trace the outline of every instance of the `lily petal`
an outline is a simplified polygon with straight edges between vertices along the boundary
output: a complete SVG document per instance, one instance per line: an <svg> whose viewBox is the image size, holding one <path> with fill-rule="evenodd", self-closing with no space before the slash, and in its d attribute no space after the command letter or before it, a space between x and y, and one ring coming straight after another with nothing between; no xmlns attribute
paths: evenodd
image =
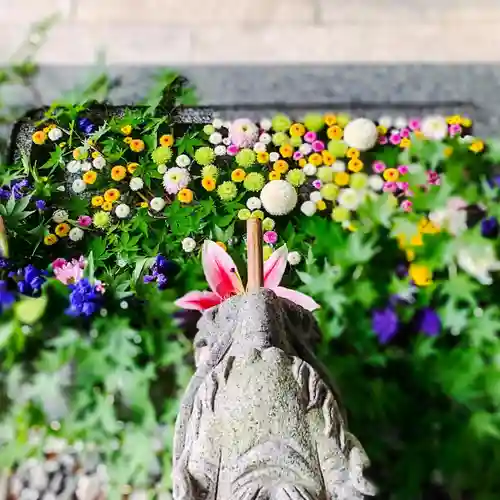
<svg viewBox="0 0 500 500"><path fill-rule="evenodd" d="M313 311L321 307L320 305L307 295L284 287L277 286L271 289L278 296L289 300L309 311Z"/></svg>
<svg viewBox="0 0 500 500"><path fill-rule="evenodd" d="M189 292L182 297L176 300L175 303L176 306L185 309L203 311L221 303L221 298L215 293L207 291L193 291Z"/></svg>
<svg viewBox="0 0 500 500"><path fill-rule="evenodd" d="M202 263L205 276L210 287L221 299L225 299L231 296L244 292L244 287L236 266L233 260L226 251L214 242L208 240L203 244L202 255Z"/></svg>
<svg viewBox="0 0 500 500"><path fill-rule="evenodd" d="M264 287L269 288L278 287L286 270L288 251L286 245L283 245L272 253L270 257L264 262Z"/></svg>

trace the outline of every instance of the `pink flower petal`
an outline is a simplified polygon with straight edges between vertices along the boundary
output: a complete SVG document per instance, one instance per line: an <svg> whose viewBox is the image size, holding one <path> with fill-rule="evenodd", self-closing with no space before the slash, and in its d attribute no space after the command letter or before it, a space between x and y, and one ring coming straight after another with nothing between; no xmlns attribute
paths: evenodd
<svg viewBox="0 0 500 500"><path fill-rule="evenodd" d="M226 251L214 242L208 240L203 244L202 257L203 270L208 283L210 287L221 299L225 299L231 296L243 292L244 288L236 266L233 260Z"/></svg>
<svg viewBox="0 0 500 500"><path fill-rule="evenodd" d="M175 306L185 309L203 311L217 305L221 302L221 298L215 293L207 291L203 292L199 291L192 291L175 301Z"/></svg>
<svg viewBox="0 0 500 500"><path fill-rule="evenodd" d="M288 252L286 245L284 245L274 251L264 264L264 288L273 288L278 286L282 278L286 268Z"/></svg>
<svg viewBox="0 0 500 500"><path fill-rule="evenodd" d="M310 297L302 293L283 287L278 286L271 289L278 296L289 300L309 311L313 311L321 307L318 303L317 303Z"/></svg>

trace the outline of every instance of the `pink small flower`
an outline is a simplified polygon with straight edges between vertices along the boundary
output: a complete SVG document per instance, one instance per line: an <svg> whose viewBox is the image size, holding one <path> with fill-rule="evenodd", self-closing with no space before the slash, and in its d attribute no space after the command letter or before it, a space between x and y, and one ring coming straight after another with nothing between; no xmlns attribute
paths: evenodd
<svg viewBox="0 0 500 500"><path fill-rule="evenodd" d="M380 145L384 145L388 144L388 138L385 136L380 136L378 140L378 141Z"/></svg>
<svg viewBox="0 0 500 500"><path fill-rule="evenodd" d="M100 293L103 294L105 293L105 284L98 280L96 280L95 285L95 290Z"/></svg>
<svg viewBox="0 0 500 500"><path fill-rule="evenodd" d="M428 184L433 185L439 185L440 183L440 178L438 173L434 171L428 171L427 174L427 180Z"/></svg>
<svg viewBox="0 0 500 500"><path fill-rule="evenodd" d="M453 137L462 133L462 127L458 124L453 124L449 126L449 135Z"/></svg>
<svg viewBox="0 0 500 500"><path fill-rule="evenodd" d="M406 212L411 212L413 203L409 200L404 200L401 204L401 208Z"/></svg>
<svg viewBox="0 0 500 500"><path fill-rule="evenodd" d="M83 215L78 217L78 224L82 227L89 227L92 223L92 219L90 216L86 215Z"/></svg>
<svg viewBox="0 0 500 500"><path fill-rule="evenodd" d="M399 167L398 165L398 170L401 175L404 175L408 173L409 169L410 168L406 165L400 165Z"/></svg>
<svg viewBox="0 0 500 500"><path fill-rule="evenodd" d="M397 184L394 182L385 182L383 187L383 191L386 192L395 192L397 189Z"/></svg>
<svg viewBox="0 0 500 500"><path fill-rule="evenodd" d="M410 129L408 128L402 128L400 132L401 137L406 138L410 137Z"/></svg>
<svg viewBox="0 0 500 500"><path fill-rule="evenodd" d="M390 138L389 140L391 144L395 145L399 145L401 142L402 137L401 136L399 133L392 133Z"/></svg>
<svg viewBox="0 0 500 500"><path fill-rule="evenodd" d="M413 131L420 130L421 124L421 123L420 119L416 118L411 118L413 119L410 119L408 124L410 129L411 130Z"/></svg>
<svg viewBox="0 0 500 500"><path fill-rule="evenodd" d="M272 245L276 243L278 239L278 234L274 231L266 231L263 236L263 239L265 243Z"/></svg>
<svg viewBox="0 0 500 500"><path fill-rule="evenodd" d="M317 140L316 140L312 143L312 147L315 152L320 152L324 150L325 149L325 145L323 141Z"/></svg>
<svg viewBox="0 0 500 500"><path fill-rule="evenodd" d="M312 183L313 187L315 187L317 189L321 189L322 185L322 184L321 180L317 179L315 179Z"/></svg>
<svg viewBox="0 0 500 500"><path fill-rule="evenodd" d="M373 171L378 174L382 173L386 168L386 166L384 162L378 160L373 162L372 167Z"/></svg>
<svg viewBox="0 0 500 500"><path fill-rule="evenodd" d="M397 182L396 184L398 188L399 189L406 192L407 191L409 187L409 183L407 182Z"/></svg>
<svg viewBox="0 0 500 500"><path fill-rule="evenodd" d="M231 156L236 156L239 151L239 147L237 145L233 144L232 144L227 147L227 154Z"/></svg>
<svg viewBox="0 0 500 500"><path fill-rule="evenodd" d="M83 273L85 266L85 260L82 255L78 260L74 259L70 262L65 261L61 266L61 261L65 259L56 259L52 265L55 278L65 285L72 284L77 282L83 278ZM57 262L56 266L53 265Z"/></svg>
<svg viewBox="0 0 500 500"><path fill-rule="evenodd" d="M66 259L62 258L56 258L52 263L52 268L55 269L63 267L67 262Z"/></svg>
<svg viewBox="0 0 500 500"><path fill-rule="evenodd" d="M299 151L295 151L293 154L293 158L296 162L297 161L303 158L305 156Z"/></svg>
<svg viewBox="0 0 500 500"><path fill-rule="evenodd" d="M316 133L312 131L307 131L304 136L304 140L308 143L313 143L315 140L316 142L317 135Z"/></svg>

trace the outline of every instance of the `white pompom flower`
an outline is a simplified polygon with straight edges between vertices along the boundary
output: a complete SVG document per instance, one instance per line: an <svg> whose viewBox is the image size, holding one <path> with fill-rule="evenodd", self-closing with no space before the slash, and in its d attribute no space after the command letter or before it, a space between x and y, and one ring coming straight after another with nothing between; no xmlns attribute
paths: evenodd
<svg viewBox="0 0 500 500"><path fill-rule="evenodd" d="M71 241L76 242L82 240L84 235L84 231L81 228L75 227L70 230L70 231L68 236Z"/></svg>
<svg viewBox="0 0 500 500"><path fill-rule="evenodd" d="M312 176L316 174L317 170L317 167L309 163L308 162L305 166L304 164L303 170L304 174L308 176Z"/></svg>
<svg viewBox="0 0 500 500"><path fill-rule="evenodd" d="M348 123L344 130L344 140L349 147L354 148L360 151L367 151L371 149L376 145L378 138L378 131L374 122L365 118L358 118Z"/></svg>
<svg viewBox="0 0 500 500"><path fill-rule="evenodd" d="M115 212L116 216L121 219L127 218L130 214L130 207L126 204L120 204L116 207Z"/></svg>
<svg viewBox="0 0 500 500"><path fill-rule="evenodd" d="M299 264L301 262L302 258L299 252L295 251L293 251L289 253L287 257L288 263L293 266L295 266Z"/></svg>
<svg viewBox="0 0 500 500"><path fill-rule="evenodd" d="M54 128L50 130L48 134L48 138L52 141L58 141L63 135L63 133L61 129L57 128Z"/></svg>
<svg viewBox="0 0 500 500"><path fill-rule="evenodd" d="M361 196L359 192L354 189L350 188L346 188L341 190L338 196L337 201L339 205L347 209L352 211L357 209L361 202Z"/></svg>
<svg viewBox="0 0 500 500"><path fill-rule="evenodd" d="M394 121L394 126L399 129L405 128L408 124L408 120L404 117L402 116L398 116L400 117L396 117Z"/></svg>
<svg viewBox="0 0 500 500"><path fill-rule="evenodd" d="M59 209L54 212L52 216L52 220L57 224L59 224L67 221L69 216L67 211L60 209Z"/></svg>
<svg viewBox="0 0 500 500"><path fill-rule="evenodd" d="M305 143L299 146L299 152L303 154L305 156L309 155L313 150L312 145L308 143Z"/></svg>
<svg viewBox="0 0 500 500"><path fill-rule="evenodd" d="M384 181L381 176L375 175L370 175L368 179L368 184L371 189L375 191L381 191L384 185Z"/></svg>
<svg viewBox="0 0 500 500"><path fill-rule="evenodd" d="M100 170L106 166L106 162L103 156L98 156L97 158L93 159L92 164L95 169Z"/></svg>
<svg viewBox="0 0 500 500"><path fill-rule="evenodd" d="M340 160L336 160L331 167L332 171L336 172L336 173L345 171L346 169L346 163Z"/></svg>
<svg viewBox="0 0 500 500"><path fill-rule="evenodd" d="M157 212L161 211L165 206L166 203L165 202L163 198L159 197L155 197L150 201L150 205L151 209Z"/></svg>
<svg viewBox="0 0 500 500"><path fill-rule="evenodd" d="M214 145L217 145L221 143L223 139L222 134L218 132L213 132L209 137L209 142Z"/></svg>
<svg viewBox="0 0 500 500"><path fill-rule="evenodd" d="M261 209L262 205L262 204L261 200L257 197L250 197L247 201L246 205L249 210L257 210Z"/></svg>
<svg viewBox="0 0 500 500"><path fill-rule="evenodd" d="M274 180L266 184L259 195L264 208L270 215L278 216L287 214L293 211L297 204L298 196L294 187L288 182L284 180Z"/></svg>
<svg viewBox="0 0 500 500"><path fill-rule="evenodd" d="M320 191L314 191L310 193L310 200L311 202L316 203L322 200L323 197L322 196Z"/></svg>
<svg viewBox="0 0 500 500"><path fill-rule="evenodd" d="M137 191L141 190L144 186L144 182L141 178L137 177L132 177L129 183L130 189L133 191Z"/></svg>
<svg viewBox="0 0 500 500"><path fill-rule="evenodd" d="M272 140L272 138L270 134L266 132L265 132L261 134L258 141L264 144L269 144Z"/></svg>
<svg viewBox="0 0 500 500"><path fill-rule="evenodd" d="M313 216L316 212L316 203L312 201L306 201L301 205L300 209L303 214L309 217Z"/></svg>
<svg viewBox="0 0 500 500"><path fill-rule="evenodd" d="M76 173L80 172L81 168L81 163L80 161L72 160L66 166L67 171L72 174L76 174Z"/></svg>
<svg viewBox="0 0 500 500"><path fill-rule="evenodd" d="M187 237L182 240L182 248L186 253L190 253L194 251L196 247L196 243L194 239L190 237Z"/></svg>
<svg viewBox="0 0 500 500"><path fill-rule="evenodd" d="M227 147L222 144L219 145L218 145L214 148L214 152L216 156L222 156L226 155L227 151Z"/></svg>
<svg viewBox="0 0 500 500"><path fill-rule="evenodd" d="M217 118L215 118L212 123L212 124L215 129L219 129L222 128L223 125L223 121L221 119Z"/></svg>
<svg viewBox="0 0 500 500"><path fill-rule="evenodd" d="M442 116L436 115L432 115L434 116L429 116L424 119L421 124L421 131L424 136L428 139L435 140L443 140L448 134L448 125L446 119Z"/></svg>
<svg viewBox="0 0 500 500"><path fill-rule="evenodd" d="M275 162L280 159L280 154L277 152L271 152L269 156L270 162Z"/></svg>
<svg viewBox="0 0 500 500"><path fill-rule="evenodd" d="M182 154L176 158L176 163L178 167L184 168L188 167L191 163L191 160L188 155Z"/></svg>
<svg viewBox="0 0 500 500"><path fill-rule="evenodd" d="M83 172L87 172L91 170L92 168L92 164L89 162L83 162L81 165L81 171Z"/></svg>
<svg viewBox="0 0 500 500"><path fill-rule="evenodd" d="M265 118L261 120L259 125L261 129L267 131L271 129L272 127L272 121L269 119Z"/></svg>
<svg viewBox="0 0 500 500"><path fill-rule="evenodd" d="M86 183L82 180L84 179L77 179L73 181L72 186L72 191L77 194L83 193L86 189Z"/></svg>
<svg viewBox="0 0 500 500"><path fill-rule="evenodd" d="M393 124L393 118L387 115L384 115L379 118L378 123L382 126L386 128L390 128Z"/></svg>
<svg viewBox="0 0 500 500"><path fill-rule="evenodd" d="M261 142L256 142L253 148L254 151L258 153L261 152L266 152L267 150L267 145Z"/></svg>

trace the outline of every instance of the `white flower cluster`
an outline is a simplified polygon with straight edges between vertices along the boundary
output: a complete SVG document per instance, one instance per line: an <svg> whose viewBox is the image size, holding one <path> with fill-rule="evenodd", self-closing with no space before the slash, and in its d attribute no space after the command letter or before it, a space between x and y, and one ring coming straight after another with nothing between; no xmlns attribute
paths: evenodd
<svg viewBox="0 0 500 500"><path fill-rule="evenodd" d="M298 197L296 190L291 184L284 180L273 180L264 186L260 194L260 199L265 210L271 215L277 216L289 214L295 207L297 205Z"/></svg>

